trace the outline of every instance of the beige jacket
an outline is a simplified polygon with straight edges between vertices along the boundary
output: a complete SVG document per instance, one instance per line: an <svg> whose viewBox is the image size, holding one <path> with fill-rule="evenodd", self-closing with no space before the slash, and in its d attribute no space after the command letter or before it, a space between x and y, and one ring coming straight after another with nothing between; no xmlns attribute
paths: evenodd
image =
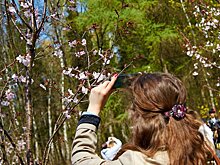
<svg viewBox="0 0 220 165"><path fill-rule="evenodd" d="M72 155L71 157L72 165L165 165L169 164L169 160L168 155L166 151L156 153L154 157L150 158L140 152L134 151L129 150L122 154L117 160L111 161L107 161L102 159L98 156L97 156L95 152L97 143L96 127L95 126L91 124L83 123L78 126L76 132L75 138L73 142Z"/></svg>

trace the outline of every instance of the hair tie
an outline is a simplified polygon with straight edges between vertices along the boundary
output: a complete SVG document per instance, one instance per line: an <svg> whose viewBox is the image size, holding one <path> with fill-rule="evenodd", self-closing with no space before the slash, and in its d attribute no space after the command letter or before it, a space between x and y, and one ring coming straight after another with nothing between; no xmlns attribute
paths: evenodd
<svg viewBox="0 0 220 165"><path fill-rule="evenodd" d="M180 104L176 104L171 108L173 109L164 113L166 117L172 117L178 120L183 119L185 117L187 109L185 106L186 105Z"/></svg>

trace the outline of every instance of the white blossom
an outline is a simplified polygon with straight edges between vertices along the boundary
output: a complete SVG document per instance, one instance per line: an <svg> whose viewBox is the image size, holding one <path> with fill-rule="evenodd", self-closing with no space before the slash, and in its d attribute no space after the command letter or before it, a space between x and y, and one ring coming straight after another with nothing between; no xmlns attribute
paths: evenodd
<svg viewBox="0 0 220 165"><path fill-rule="evenodd" d="M96 78L98 83L99 82L105 79L106 77L106 76L100 73L94 72L93 71L93 76L95 80Z"/></svg>
<svg viewBox="0 0 220 165"><path fill-rule="evenodd" d="M194 71L192 75L195 76L199 75L198 74L198 72Z"/></svg>
<svg viewBox="0 0 220 165"><path fill-rule="evenodd" d="M67 119L70 119L72 117L70 116L68 111L64 111L63 113Z"/></svg>
<svg viewBox="0 0 220 165"><path fill-rule="evenodd" d="M194 53L194 51L187 51L187 53L186 54L190 57L192 57Z"/></svg>
<svg viewBox="0 0 220 165"><path fill-rule="evenodd" d="M26 9L30 7L32 5L27 3L21 2L20 6Z"/></svg>
<svg viewBox="0 0 220 165"><path fill-rule="evenodd" d="M13 73L12 78L14 81L18 81L19 79L17 75L15 73L14 75Z"/></svg>
<svg viewBox="0 0 220 165"><path fill-rule="evenodd" d="M25 17L30 18L32 16L32 12L29 10L25 11L24 12Z"/></svg>
<svg viewBox="0 0 220 165"><path fill-rule="evenodd" d="M85 88L83 85L82 87L82 92L83 94L87 94L88 92L88 88Z"/></svg>
<svg viewBox="0 0 220 165"><path fill-rule="evenodd" d="M29 66L31 60L31 56L28 54L26 56L18 55L20 56L16 57L16 60L20 63L21 63L27 67Z"/></svg>
<svg viewBox="0 0 220 165"><path fill-rule="evenodd" d="M104 58L103 66L104 65L108 65L110 63L110 59Z"/></svg>
<svg viewBox="0 0 220 165"><path fill-rule="evenodd" d="M85 73L83 71L82 73L80 73L78 78L80 79L78 80L83 80L87 79L87 77Z"/></svg>
<svg viewBox="0 0 220 165"><path fill-rule="evenodd" d="M3 106L9 106L10 103L7 101L2 101L1 104Z"/></svg>
<svg viewBox="0 0 220 165"><path fill-rule="evenodd" d="M93 53L93 55L96 55L98 51L96 50L94 50Z"/></svg>
<svg viewBox="0 0 220 165"><path fill-rule="evenodd" d="M17 141L18 150L21 151L25 149L26 148L25 145L26 147L26 142L22 139L21 139Z"/></svg>
<svg viewBox="0 0 220 165"><path fill-rule="evenodd" d="M85 46L86 46L86 39L82 39L82 45Z"/></svg>
<svg viewBox="0 0 220 165"><path fill-rule="evenodd" d="M25 83L26 81L26 77L25 77L21 75L19 78L19 82Z"/></svg>
<svg viewBox="0 0 220 165"><path fill-rule="evenodd" d="M71 89L68 89L68 93L72 96L74 96L74 94Z"/></svg>
<svg viewBox="0 0 220 165"><path fill-rule="evenodd" d="M46 87L42 84L38 85L45 90L46 90Z"/></svg>
<svg viewBox="0 0 220 165"><path fill-rule="evenodd" d="M76 57L80 57L84 55L85 53L86 55L85 51L80 51L76 53L75 52Z"/></svg>
<svg viewBox="0 0 220 165"><path fill-rule="evenodd" d="M75 40L73 41L69 41L69 46L71 47L75 47L77 45L77 41Z"/></svg>
<svg viewBox="0 0 220 165"><path fill-rule="evenodd" d="M195 63L194 65L194 69L198 69L198 63Z"/></svg>
<svg viewBox="0 0 220 165"><path fill-rule="evenodd" d="M79 99L78 101L77 97L74 97L73 99L73 103L78 103Z"/></svg>
<svg viewBox="0 0 220 165"><path fill-rule="evenodd" d="M58 57L59 58L63 57L63 53L62 50L59 49L54 51L54 56Z"/></svg>
<svg viewBox="0 0 220 165"><path fill-rule="evenodd" d="M14 7L11 6L8 8L9 12L14 13L16 13L16 11Z"/></svg>
<svg viewBox="0 0 220 165"><path fill-rule="evenodd" d="M65 75L69 75L72 71L74 69L71 68L66 69L68 70L63 70L63 74Z"/></svg>

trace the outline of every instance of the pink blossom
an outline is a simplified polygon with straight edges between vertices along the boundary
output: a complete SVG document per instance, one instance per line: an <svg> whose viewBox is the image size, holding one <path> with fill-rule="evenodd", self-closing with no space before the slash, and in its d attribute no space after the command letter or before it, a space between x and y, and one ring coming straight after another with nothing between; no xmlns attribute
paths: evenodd
<svg viewBox="0 0 220 165"><path fill-rule="evenodd" d="M6 98L9 102L10 101L15 98L15 94L9 89L5 92Z"/></svg>
<svg viewBox="0 0 220 165"><path fill-rule="evenodd" d="M26 142L22 139L21 139L17 141L18 150L20 151L25 150L26 146Z"/></svg>
<svg viewBox="0 0 220 165"><path fill-rule="evenodd" d="M25 83L26 81L26 77L25 77L21 75L19 78L19 82Z"/></svg>
<svg viewBox="0 0 220 165"><path fill-rule="evenodd" d="M76 11L76 7L74 6L68 6L68 9L71 11Z"/></svg>
<svg viewBox="0 0 220 165"><path fill-rule="evenodd" d="M69 41L69 46L71 47L75 47L77 44L76 40L72 41Z"/></svg>
<svg viewBox="0 0 220 165"><path fill-rule="evenodd" d="M78 103L79 99L78 101L77 97L74 97L73 100L74 103Z"/></svg>
<svg viewBox="0 0 220 165"><path fill-rule="evenodd" d="M24 12L25 17L30 18L32 15L31 11L29 10L25 11Z"/></svg>
<svg viewBox="0 0 220 165"><path fill-rule="evenodd" d="M70 119L72 117L70 116L68 111L64 111L63 113L67 119Z"/></svg>
<svg viewBox="0 0 220 165"><path fill-rule="evenodd" d="M20 55L17 57L16 56L16 60L20 63L21 63L26 66L28 67L29 66L31 59L31 57L28 53L25 57Z"/></svg>
<svg viewBox="0 0 220 165"><path fill-rule="evenodd" d="M29 66L31 60L31 56L28 54L27 54L22 63L26 66Z"/></svg>
<svg viewBox="0 0 220 165"><path fill-rule="evenodd" d="M70 3L75 4L75 1L73 0L69 0Z"/></svg>
<svg viewBox="0 0 220 165"><path fill-rule="evenodd" d="M76 53L75 52L76 57L81 57L82 55L86 54L85 51L81 51Z"/></svg>

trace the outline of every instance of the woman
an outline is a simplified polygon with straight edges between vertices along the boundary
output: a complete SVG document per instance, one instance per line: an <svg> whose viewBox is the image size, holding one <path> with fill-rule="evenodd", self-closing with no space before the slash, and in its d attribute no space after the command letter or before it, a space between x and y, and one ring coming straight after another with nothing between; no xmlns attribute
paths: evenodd
<svg viewBox="0 0 220 165"><path fill-rule="evenodd" d="M95 153L97 141L96 131L100 121L99 114L112 90L112 87L117 79L117 75L113 76L112 81L106 81L102 84L92 89L89 100L90 102L86 113L81 116L73 143L72 156L72 164L77 165L99 165L103 164L108 165L133 165L131 164L142 165L166 164L175 165L189 165L193 164L198 165L206 165L208 152L203 135L198 130L201 123L195 121L193 116L186 113L186 90L181 81L177 78L169 74L163 73L158 73L146 74L144 73L136 78L131 88L132 88L133 101L130 115L133 122L132 131L132 137L130 142L122 147L120 151L113 161L107 161L102 159L98 156Z"/></svg>

